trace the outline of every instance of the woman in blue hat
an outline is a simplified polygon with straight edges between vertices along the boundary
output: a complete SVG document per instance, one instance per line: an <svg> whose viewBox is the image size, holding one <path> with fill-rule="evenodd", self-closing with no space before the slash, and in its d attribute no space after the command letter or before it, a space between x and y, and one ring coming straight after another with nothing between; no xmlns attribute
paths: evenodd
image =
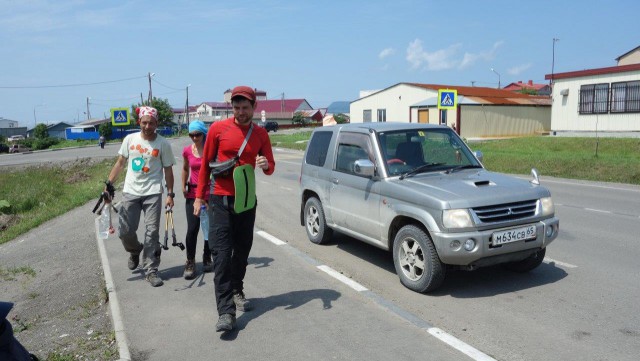
<svg viewBox="0 0 640 361"><path fill-rule="evenodd" d="M183 193L186 200L185 206L187 221L186 248L187 259L183 276L186 279L192 279L196 277L195 257L198 233L198 228L202 228L204 239L203 262L203 272L211 272L213 268L211 254L208 241L208 217L207 212L200 212L200 216L195 216L193 207L196 196L196 191L204 145L208 129L204 122L199 120L195 120L189 123L189 136L193 143L185 147L182 153L184 161L183 164L182 177ZM210 186L207 183L206 187L208 196Z"/></svg>

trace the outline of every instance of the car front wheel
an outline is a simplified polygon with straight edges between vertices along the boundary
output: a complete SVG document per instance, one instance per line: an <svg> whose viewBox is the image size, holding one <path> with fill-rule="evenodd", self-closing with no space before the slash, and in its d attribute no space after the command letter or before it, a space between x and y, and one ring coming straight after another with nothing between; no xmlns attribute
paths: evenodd
<svg viewBox="0 0 640 361"><path fill-rule="evenodd" d="M445 266L440 260L434 245L428 234L420 228L414 225L408 225L401 228L394 239L393 250L393 256L395 268L402 284L406 287L414 291L422 293L433 291L441 285L445 277Z"/></svg>
<svg viewBox="0 0 640 361"><path fill-rule="evenodd" d="M311 197L306 201L304 209L305 227L309 239L312 243L319 244L326 244L332 236L332 230L327 226L324 212L320 200L314 197Z"/></svg>

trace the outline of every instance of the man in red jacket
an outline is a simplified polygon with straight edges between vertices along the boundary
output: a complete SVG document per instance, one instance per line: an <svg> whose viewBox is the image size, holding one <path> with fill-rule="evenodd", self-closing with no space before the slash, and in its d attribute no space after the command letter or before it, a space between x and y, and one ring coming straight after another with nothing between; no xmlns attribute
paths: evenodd
<svg viewBox="0 0 640 361"><path fill-rule="evenodd" d="M234 329L236 310L248 311L252 308L243 291L243 280L246 273L249 253L252 246L256 207L237 214L234 209L235 186L232 175L214 177L212 184L213 190L210 194L208 208L210 224L209 233L209 241L213 256L215 292L219 319L216 325L216 331L228 331ZM248 164L255 168L261 168L266 175L271 175L274 171L275 163L268 133L263 128L253 124L252 119L256 104L255 90L246 86L237 86L232 90L231 101L233 109L233 117L214 123L209 130L203 152L201 169L194 204L194 215L199 216L201 205L205 204L205 189L211 170L209 163L213 161L221 162L237 156L241 148L243 148L236 166ZM246 139L246 146L242 147Z"/></svg>

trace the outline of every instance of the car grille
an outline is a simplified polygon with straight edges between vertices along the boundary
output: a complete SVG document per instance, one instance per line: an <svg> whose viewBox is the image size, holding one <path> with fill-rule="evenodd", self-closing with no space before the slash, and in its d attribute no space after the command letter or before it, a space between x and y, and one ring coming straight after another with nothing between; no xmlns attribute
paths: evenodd
<svg viewBox="0 0 640 361"><path fill-rule="evenodd" d="M472 208L473 212L479 221L483 223L493 223L509 221L522 219L534 216L536 215L537 205L537 200L531 200L519 202Z"/></svg>

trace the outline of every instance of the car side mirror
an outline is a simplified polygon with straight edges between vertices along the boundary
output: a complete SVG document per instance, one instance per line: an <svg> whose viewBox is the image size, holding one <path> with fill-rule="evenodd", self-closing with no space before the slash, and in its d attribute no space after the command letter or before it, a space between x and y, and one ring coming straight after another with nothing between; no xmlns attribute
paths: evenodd
<svg viewBox="0 0 640 361"><path fill-rule="evenodd" d="M354 162L354 173L361 176L370 177L374 176L375 172L375 165L368 159L359 159Z"/></svg>

